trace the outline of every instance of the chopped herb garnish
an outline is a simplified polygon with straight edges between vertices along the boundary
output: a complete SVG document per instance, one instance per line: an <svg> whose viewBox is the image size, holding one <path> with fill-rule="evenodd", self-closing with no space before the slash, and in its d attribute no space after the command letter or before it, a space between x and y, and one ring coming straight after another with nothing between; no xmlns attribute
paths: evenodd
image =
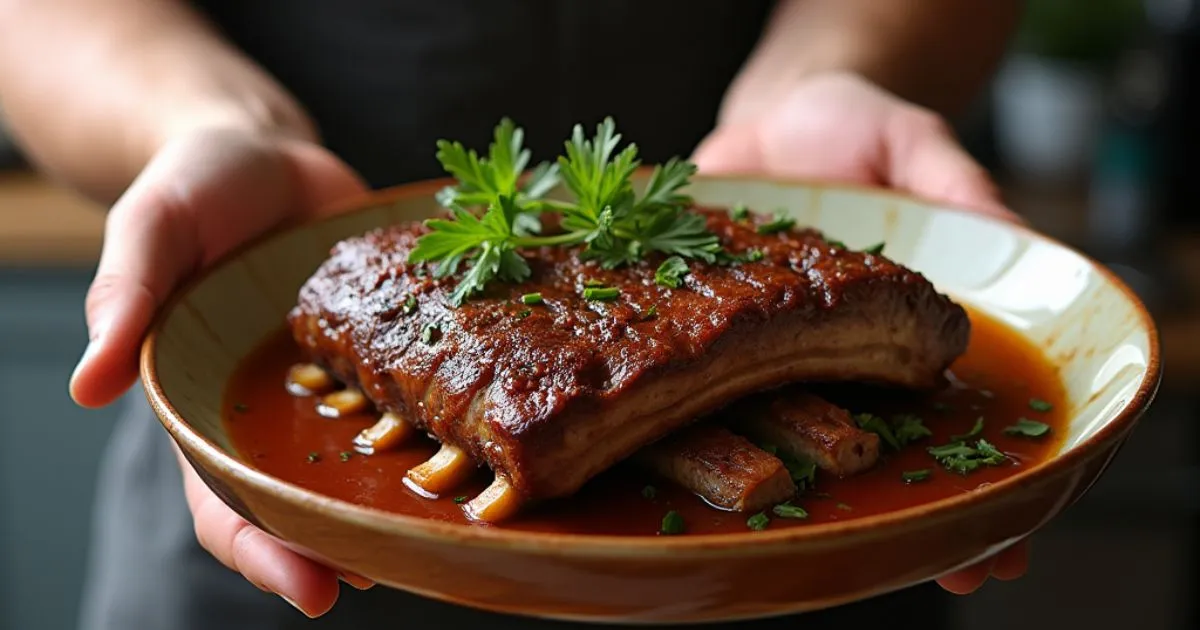
<svg viewBox="0 0 1200 630"><path fill-rule="evenodd" d="M984 427L984 421L983 417L978 417L970 430L964 434L951 436L949 440L951 442L963 442L981 434Z"/></svg>
<svg viewBox="0 0 1200 630"><path fill-rule="evenodd" d="M1047 401L1036 398L1031 398L1029 401L1029 406L1032 410L1040 412L1048 412L1053 409L1053 405Z"/></svg>
<svg viewBox="0 0 1200 630"><path fill-rule="evenodd" d="M767 453L771 455L776 455L778 451L777 445L768 442L764 442L757 445L760 449Z"/></svg>
<svg viewBox="0 0 1200 630"><path fill-rule="evenodd" d="M837 509L845 511L850 511L852 510L851 506L845 503L840 502L836 504Z"/></svg>
<svg viewBox="0 0 1200 630"><path fill-rule="evenodd" d="M403 307L403 314L408 315L412 313L416 310L417 305L417 301L414 295L409 294L405 300Z"/></svg>
<svg viewBox="0 0 1200 630"><path fill-rule="evenodd" d="M543 295L539 292L535 292L522 295L520 299L521 302L526 305L539 305L544 303Z"/></svg>
<svg viewBox="0 0 1200 630"><path fill-rule="evenodd" d="M672 510L665 515L662 520L660 529L660 533L666 535L675 535L683 533L685 526L682 516L677 512Z"/></svg>
<svg viewBox="0 0 1200 630"><path fill-rule="evenodd" d="M932 432L924 424L921 418L913 414L902 414L893 418L892 421L895 439L903 446L921 439L932 436Z"/></svg>
<svg viewBox="0 0 1200 630"><path fill-rule="evenodd" d="M916 470L903 472L901 476L903 481L906 483L913 483L928 480L931 476L931 471L927 469L922 469L920 470Z"/></svg>
<svg viewBox="0 0 1200 630"><path fill-rule="evenodd" d="M770 519L765 513L761 512L749 517L746 523L748 528L755 531L762 531L769 525Z"/></svg>
<svg viewBox="0 0 1200 630"><path fill-rule="evenodd" d="M424 344L431 345L439 339L441 331L439 325L431 322L422 327L420 339Z"/></svg>
<svg viewBox="0 0 1200 630"><path fill-rule="evenodd" d="M742 221L749 217L749 209L744 203L737 203L730 211L730 217L735 221Z"/></svg>
<svg viewBox="0 0 1200 630"><path fill-rule="evenodd" d="M316 452L311 452L307 455L306 459L308 463L315 463L320 461L320 455Z"/></svg>
<svg viewBox="0 0 1200 630"><path fill-rule="evenodd" d="M620 289L611 287L586 287L583 292L583 296L585 300L594 301L612 301L618 298L620 294Z"/></svg>
<svg viewBox="0 0 1200 630"><path fill-rule="evenodd" d="M456 496L453 500L454 503L460 505L464 503L468 500L468 497L464 496Z"/></svg>
<svg viewBox="0 0 1200 630"><path fill-rule="evenodd" d="M593 279L589 279L584 281L584 287L603 287L606 285L601 281Z"/></svg>
<svg viewBox="0 0 1200 630"><path fill-rule="evenodd" d="M240 413L244 413L248 410L248 406L243 403L237 403L233 405L234 411Z"/></svg>
<svg viewBox="0 0 1200 630"><path fill-rule="evenodd" d="M833 239L826 239L826 243L831 246L837 248L844 249L848 249L845 243L839 240Z"/></svg>
<svg viewBox="0 0 1200 630"><path fill-rule="evenodd" d="M785 502L777 505L772 510L775 515L782 518L795 519L805 519L809 517L807 511L800 507Z"/></svg>
<svg viewBox="0 0 1200 630"><path fill-rule="evenodd" d="M746 251L741 257L742 262L759 262L765 258L765 253L760 249L755 248Z"/></svg>
<svg viewBox="0 0 1200 630"><path fill-rule="evenodd" d="M815 478L817 471L817 466L815 462L806 458L791 456L785 453L776 453L777 457L783 462L796 486L797 492L802 492L812 488L815 484Z"/></svg>
<svg viewBox="0 0 1200 630"><path fill-rule="evenodd" d="M657 317L657 309L656 305L652 305L643 313L642 318L643 321L649 320Z"/></svg>
<svg viewBox="0 0 1200 630"><path fill-rule="evenodd" d="M862 251L867 254L874 255L878 255L882 254L886 244L885 242L881 242L866 248Z"/></svg>
<svg viewBox="0 0 1200 630"><path fill-rule="evenodd" d="M787 231L793 228L795 224L795 219L788 217L782 210L777 212L774 219L766 223L761 224L755 229L759 234L768 235Z"/></svg>
<svg viewBox="0 0 1200 630"><path fill-rule="evenodd" d="M677 288L682 284L683 278L688 272L688 267L686 263L683 259L677 256L671 256L664 261L657 269L655 275L655 280L658 285L670 288Z"/></svg>
<svg viewBox="0 0 1200 630"><path fill-rule="evenodd" d="M1014 424L1003 429L1004 434L1012 436L1027 437L1036 438L1044 436L1050 431L1050 425L1022 417Z"/></svg>
<svg viewBox="0 0 1200 630"><path fill-rule="evenodd" d="M877 434L888 445L894 450L899 450L902 446L892 431L888 424L882 417L868 413L861 413L854 416L856 422L860 428Z"/></svg>
<svg viewBox="0 0 1200 630"><path fill-rule="evenodd" d="M516 319L523 319L532 315L532 309L523 309L516 314Z"/></svg>
<svg viewBox="0 0 1200 630"><path fill-rule="evenodd" d="M339 457L342 462L348 462L353 456L353 451L343 451L339 453Z"/></svg>
<svg viewBox="0 0 1200 630"><path fill-rule="evenodd" d="M420 238L409 258L411 262L436 261L435 275L442 277L455 273L465 260L469 266L449 299L456 307L494 280L523 282L531 271L517 249L553 246L582 246L582 258L598 260L604 268L615 268L642 259L647 253L656 252L714 262L721 246L702 215L686 211L692 200L679 192L697 170L694 164L674 158L655 168L640 199L634 193L631 178L640 165L635 144L616 152L621 139L610 117L597 126L594 138L585 138L582 125L576 125L556 165L544 164L535 169L528 183L519 188L516 182L529 160L529 152L522 147L523 132L506 119L498 125L486 159L457 144L439 140L437 158L459 184L438 194L438 200L452 211L453 220L434 219L426 222L431 231ZM536 212L554 212L561 215L562 234L541 235ZM560 178L575 198L571 201L541 201ZM468 211L467 207L485 207L481 217Z"/></svg>
<svg viewBox="0 0 1200 630"><path fill-rule="evenodd" d="M935 447L931 447L927 450L934 458L948 470L964 475L977 469L982 465L997 466L1008 460L1006 456L985 440L979 439L974 448L963 442L957 442Z"/></svg>
<svg viewBox="0 0 1200 630"><path fill-rule="evenodd" d="M654 499L657 492L655 487L651 485L646 485L641 492L642 497L646 499Z"/></svg>

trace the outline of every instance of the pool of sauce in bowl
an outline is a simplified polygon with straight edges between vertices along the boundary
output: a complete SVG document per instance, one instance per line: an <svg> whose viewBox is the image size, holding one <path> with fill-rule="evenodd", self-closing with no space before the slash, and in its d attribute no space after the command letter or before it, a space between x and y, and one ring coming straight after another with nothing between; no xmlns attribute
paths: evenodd
<svg viewBox="0 0 1200 630"><path fill-rule="evenodd" d="M970 310L973 329L968 351L951 367L951 385L933 394L919 395L855 386L813 388L817 392L854 413L871 412L888 418L897 413L916 413L934 435L886 456L869 472L842 480L818 470L815 487L792 502L808 512L807 519L784 519L771 514L768 528L798 527L875 515L970 492L1047 460L1058 451L1065 436L1066 396L1056 368L1022 335L991 318ZM305 358L283 328L242 361L228 387L223 407L227 430L240 457L260 471L322 494L371 507L442 521L468 523L459 504L486 488L491 472L484 469L455 492L433 499L420 496L404 484L406 471L436 453L437 444L421 436L397 450L366 456L353 452L352 439L377 419L373 411L330 420L317 414L313 398L292 396L284 386L287 369ZM618 535L655 535L669 510L683 517L686 533L746 532L749 514L719 511L687 491L627 463L598 476L574 496L530 507L511 520L491 527L531 531ZM1006 465L980 468L964 476L945 469L925 450L968 432L981 416L984 420L983 437L1010 458ZM1004 429L1023 417L1050 425L1050 433L1038 439L1006 435ZM929 479L906 484L903 473L929 469ZM1035 401L1050 403L1049 410Z"/></svg>

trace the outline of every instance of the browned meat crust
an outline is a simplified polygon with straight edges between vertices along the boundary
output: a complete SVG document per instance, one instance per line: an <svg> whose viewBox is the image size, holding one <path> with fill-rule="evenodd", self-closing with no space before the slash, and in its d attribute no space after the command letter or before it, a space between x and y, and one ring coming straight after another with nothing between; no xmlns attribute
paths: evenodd
<svg viewBox="0 0 1200 630"><path fill-rule="evenodd" d="M880 436L859 428L847 411L797 387L789 387L769 395L752 397L739 402L730 408L728 416L736 430L761 443L773 444L783 452L812 460L821 469L839 476L850 476L873 467L878 460L880 449Z"/></svg>
<svg viewBox="0 0 1200 630"><path fill-rule="evenodd" d="M640 451L636 457L664 477L688 489L716 507L737 511L757 511L792 498L796 492L796 487L782 461L757 447L747 439L724 428L706 422L685 428Z"/></svg>
<svg viewBox="0 0 1200 630"><path fill-rule="evenodd" d="M298 304L289 317L297 343L342 380L359 386L379 409L396 413L510 478L514 487L529 499L569 496L592 477L650 443L744 395L800 380L869 381L921 389L941 384L945 367L965 350L970 325L964 310L940 294L920 275L878 256L833 247L812 230L764 235L718 211L702 211L729 252L740 255L756 247L765 254L761 261L727 266L694 264L681 289L668 289L654 284L658 258L622 270L605 270L558 247L528 254L532 277L521 285L495 283L488 293L455 310L445 303L454 280L435 280L424 266L409 266L406 256L424 229L420 224L395 226L343 241L301 289ZM613 302L586 301L580 294L589 280L620 288L620 298ZM545 304L525 307L518 297L537 290Z"/></svg>

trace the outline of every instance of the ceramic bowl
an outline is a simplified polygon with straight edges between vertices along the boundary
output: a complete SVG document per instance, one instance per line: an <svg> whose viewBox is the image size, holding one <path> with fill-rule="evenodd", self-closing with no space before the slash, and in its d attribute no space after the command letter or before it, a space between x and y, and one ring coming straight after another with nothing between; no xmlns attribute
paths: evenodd
<svg viewBox="0 0 1200 630"><path fill-rule="evenodd" d="M802 225L813 225L855 249L886 240L888 256L920 271L945 292L1011 325L1036 343L1060 368L1071 406L1068 438L1053 459L979 491L879 516L805 527L725 535L639 538L526 533L432 521L365 508L323 496L259 472L240 458L224 431L219 412L223 391L236 363L281 324L300 287L338 240L389 223L426 218L437 209L432 195L445 182L427 182L389 190L355 204L329 219L281 229L243 248L180 291L158 319L142 349L141 368L149 399L166 429L213 491L251 523L327 562L390 586L471 607L561 619L648 623L717 621L779 615L833 606L910 586L976 561L1030 534L1081 497L1102 473L1152 399L1160 377L1158 340L1152 320L1130 290L1091 260L1028 229L880 191L739 178L699 178L688 191L701 203L732 206L740 201L761 210L788 209Z"/></svg>

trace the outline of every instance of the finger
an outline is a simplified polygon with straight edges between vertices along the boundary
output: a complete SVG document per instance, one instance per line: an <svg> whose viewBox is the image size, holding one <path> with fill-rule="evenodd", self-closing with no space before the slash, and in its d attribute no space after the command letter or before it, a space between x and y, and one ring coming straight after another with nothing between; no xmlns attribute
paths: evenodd
<svg viewBox="0 0 1200 630"><path fill-rule="evenodd" d="M950 127L939 117L923 111L905 108L893 115L886 124L888 155L885 177L888 184L928 200L977 211L1004 220L1020 222L1020 217L1007 208L1001 198L999 189L985 169L974 160L961 146Z"/></svg>
<svg viewBox="0 0 1200 630"><path fill-rule="evenodd" d="M1030 563L1030 545L1028 541L1021 541L1000 554L995 565L992 570L992 576L998 579L1007 581L1019 579L1027 573Z"/></svg>
<svg viewBox="0 0 1200 630"><path fill-rule="evenodd" d="M764 160L754 140L755 134L751 129L732 126L722 126L710 133L695 150L691 160L697 167L699 173L707 175L719 175L750 174L762 172Z"/></svg>
<svg viewBox="0 0 1200 630"><path fill-rule="evenodd" d="M937 582L942 588L954 594L965 595L974 592L984 584L989 576L996 562L996 558L992 557L960 571L939 578Z"/></svg>
<svg viewBox="0 0 1200 630"><path fill-rule="evenodd" d="M199 478L186 460L181 460L186 497L194 519L196 535L201 546L227 567L241 574L250 582L262 590L276 594L311 618L323 615L332 608L338 597L337 576L332 570L287 549L282 543L248 523L217 498Z"/></svg>

